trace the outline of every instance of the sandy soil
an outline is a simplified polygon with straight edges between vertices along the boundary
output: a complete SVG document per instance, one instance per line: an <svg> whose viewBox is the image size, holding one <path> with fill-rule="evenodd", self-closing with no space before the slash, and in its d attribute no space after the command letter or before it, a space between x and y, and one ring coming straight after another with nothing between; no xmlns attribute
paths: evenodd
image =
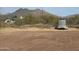
<svg viewBox="0 0 79 59"><path fill-rule="evenodd" d="M1 29L0 32L0 50L2 50L7 51L5 50L12 51L74 51L72 50L77 51L79 51L79 30L74 28L72 29L73 28L66 30L56 30L52 28L48 29L30 28L23 29L11 28L4 28L6 29Z"/></svg>
<svg viewBox="0 0 79 59"><path fill-rule="evenodd" d="M52 28L38 28L34 27L22 28L12 28L8 27L10 28L2 28L0 29L0 33L10 32L21 31L79 31L79 29L75 28L69 28L66 30L59 30Z"/></svg>

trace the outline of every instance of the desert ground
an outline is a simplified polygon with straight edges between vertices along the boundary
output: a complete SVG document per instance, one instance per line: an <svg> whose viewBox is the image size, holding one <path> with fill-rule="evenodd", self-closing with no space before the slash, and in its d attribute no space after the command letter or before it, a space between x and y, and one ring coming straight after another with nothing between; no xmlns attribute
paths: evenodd
<svg viewBox="0 0 79 59"><path fill-rule="evenodd" d="M44 28L45 29L40 28L42 29L36 28L26 28L22 29L12 28L6 28L4 29L0 29L0 51L79 51L79 29L71 28L70 28L67 30L57 30L53 28L48 29Z"/></svg>

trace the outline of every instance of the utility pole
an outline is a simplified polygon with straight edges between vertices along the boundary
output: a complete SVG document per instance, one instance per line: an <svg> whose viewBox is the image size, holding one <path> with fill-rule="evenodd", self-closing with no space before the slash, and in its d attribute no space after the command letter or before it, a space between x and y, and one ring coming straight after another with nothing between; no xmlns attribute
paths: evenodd
<svg viewBox="0 0 79 59"><path fill-rule="evenodd" d="M43 6L42 8L42 17L43 15Z"/></svg>

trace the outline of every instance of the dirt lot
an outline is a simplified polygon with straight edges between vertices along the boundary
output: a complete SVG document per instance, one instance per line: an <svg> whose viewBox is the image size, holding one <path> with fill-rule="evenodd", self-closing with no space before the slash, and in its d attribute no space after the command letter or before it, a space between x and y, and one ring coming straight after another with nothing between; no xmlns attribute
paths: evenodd
<svg viewBox="0 0 79 59"><path fill-rule="evenodd" d="M49 29L51 30L47 29L48 30L44 29L39 29L41 30L37 29L35 31L35 28L30 29L32 30L27 29L29 30L23 29L15 29L15 30L11 28L9 28L7 29L1 30L0 33L0 50L2 50L7 51L5 50L12 51L74 51L72 50L77 51L79 51L79 30L74 30L76 29L70 30L53 30Z"/></svg>

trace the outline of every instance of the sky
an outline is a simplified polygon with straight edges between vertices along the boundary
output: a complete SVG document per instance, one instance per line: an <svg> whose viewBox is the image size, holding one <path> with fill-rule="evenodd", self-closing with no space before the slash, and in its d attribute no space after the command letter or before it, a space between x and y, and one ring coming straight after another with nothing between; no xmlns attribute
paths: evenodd
<svg viewBox="0 0 79 59"><path fill-rule="evenodd" d="M60 16L66 16L74 14L79 14L79 7L29 7L27 8L32 10L35 9L42 9L52 14ZM11 13L15 11L21 7L0 7L0 13L4 14ZM24 8L23 6L22 8Z"/></svg>

